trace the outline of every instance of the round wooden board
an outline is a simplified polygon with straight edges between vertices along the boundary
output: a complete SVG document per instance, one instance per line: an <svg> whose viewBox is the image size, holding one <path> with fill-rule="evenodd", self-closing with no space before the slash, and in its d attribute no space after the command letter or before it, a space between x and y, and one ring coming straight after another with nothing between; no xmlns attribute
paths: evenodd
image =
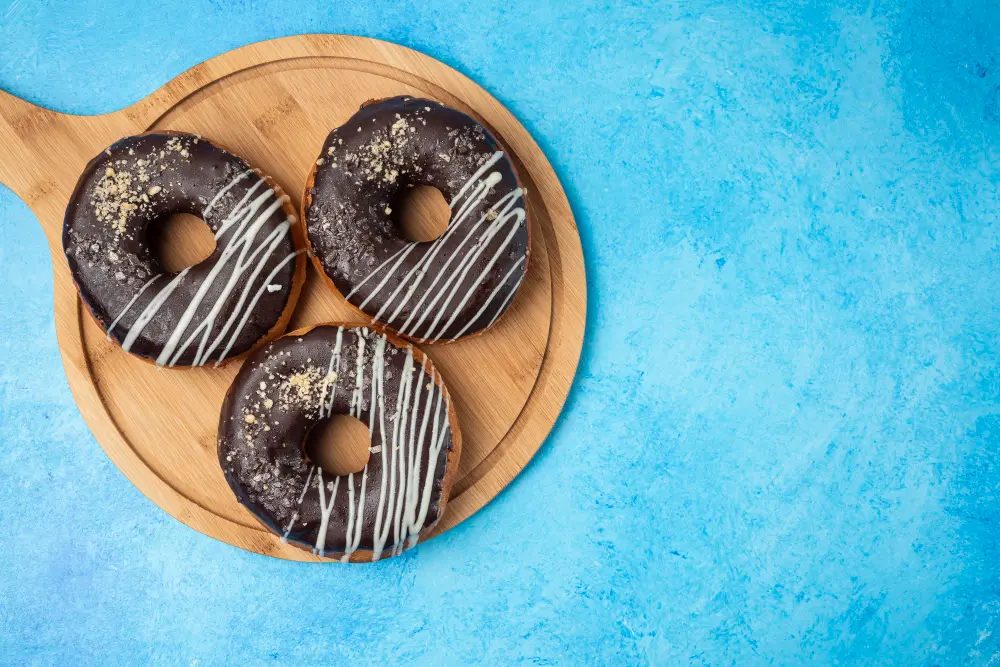
<svg viewBox="0 0 1000 667"><path fill-rule="evenodd" d="M581 350L585 318L585 276L579 238L567 200L552 169L526 130L491 96L467 78L435 60L397 45L351 36L307 35L262 42L226 53L189 70L132 107L104 116L68 116L35 107L0 91L0 143L12 149L0 158L0 177L35 211L46 233L53 258L57 333L69 382L82 413L103 448L134 484L168 513L205 534L257 553L298 560L320 560L280 541L238 504L224 479L216 455L216 431L222 399L240 363L218 369L162 370L128 355L107 340L77 297L61 248L62 215L76 179L89 159L118 138L154 128L196 132L234 150L276 179L298 204L304 179L329 130L345 121L367 100L403 94L431 98L472 114L493 130L514 155L528 192L533 264L509 312L484 335L449 345L421 347L440 369L454 398L463 436L463 451L451 500L435 534L453 527L489 502L519 473L544 441L566 398ZM311 268L290 328L328 321L363 322L359 315L327 287Z"/></svg>

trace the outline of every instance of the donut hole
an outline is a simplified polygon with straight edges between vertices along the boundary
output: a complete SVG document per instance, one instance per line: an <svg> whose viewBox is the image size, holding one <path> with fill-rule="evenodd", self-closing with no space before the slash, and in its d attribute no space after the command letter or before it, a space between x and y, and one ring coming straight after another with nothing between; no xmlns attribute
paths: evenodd
<svg viewBox="0 0 1000 667"><path fill-rule="evenodd" d="M369 449L371 442L368 427L358 419L347 415L335 415L314 427L307 438L305 452L310 461L320 466L324 472L339 476L362 471L370 457Z"/></svg>
<svg viewBox="0 0 1000 667"><path fill-rule="evenodd" d="M216 243L214 236L205 221L197 216L185 213L175 213L151 224L147 232L147 237L151 245L154 257L166 272L177 272L204 261L215 251Z"/></svg>
<svg viewBox="0 0 1000 667"><path fill-rule="evenodd" d="M433 241L438 238L446 231L451 215L450 208L443 194L436 188L429 186L415 186L417 187L403 189L392 206L393 211L399 213L394 216L403 235L408 241L423 242Z"/></svg>

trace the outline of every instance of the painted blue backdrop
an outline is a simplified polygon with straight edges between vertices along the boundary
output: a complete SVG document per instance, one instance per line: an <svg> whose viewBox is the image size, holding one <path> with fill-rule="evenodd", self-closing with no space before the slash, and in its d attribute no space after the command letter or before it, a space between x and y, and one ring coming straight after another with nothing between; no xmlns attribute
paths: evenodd
<svg viewBox="0 0 1000 667"><path fill-rule="evenodd" d="M202 59L256 40L304 32L343 32L380 37L421 50L469 74L503 101L535 135L559 173L577 216L589 271L589 327L580 369L563 416L539 456L497 501L445 537L373 567L315 567L260 558L211 540L174 521L142 496L109 462L76 412L56 349L48 252L33 215L6 189L0 195L0 662L51 664L150 662L167 665L392 663L575 664L994 664L1000 660L1000 453L1000 200L1000 11L993 2L673 2L355 2L205 1L174 8L168 3L0 0L0 87L42 105L79 114L114 110L138 99Z"/></svg>

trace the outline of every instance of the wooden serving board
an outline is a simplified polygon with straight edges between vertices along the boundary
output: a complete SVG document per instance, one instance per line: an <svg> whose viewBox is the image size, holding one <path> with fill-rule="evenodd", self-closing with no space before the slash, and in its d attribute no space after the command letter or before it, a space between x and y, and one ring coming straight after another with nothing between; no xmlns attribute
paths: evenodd
<svg viewBox="0 0 1000 667"><path fill-rule="evenodd" d="M463 452L452 498L435 533L457 526L497 495L523 468L543 443L565 400L578 362L584 333L586 298L582 251L573 216L556 175L532 137L502 105L471 80L434 59L398 45L353 36L305 35L263 42L231 51L194 67L133 106L105 115L84 117L61 114L34 106L0 91L0 177L35 212L46 234L53 258L56 329L68 380L82 414L109 457L142 492L174 517L207 535L258 553L296 560L320 560L277 539L238 504L224 479L216 455L216 432L222 399L240 363L217 369L160 369L125 353L107 339L79 300L64 257L61 240L63 214L74 184L88 160L119 138L156 128L198 133L238 153L276 179L298 204L305 178L329 130L345 121L367 100L398 95L428 97L471 114L493 130L514 155L528 191L532 261L529 273L509 312L487 334L446 346L421 346L439 368L454 398L463 436ZM312 266L290 329L326 321L362 322L358 314L322 283Z"/></svg>

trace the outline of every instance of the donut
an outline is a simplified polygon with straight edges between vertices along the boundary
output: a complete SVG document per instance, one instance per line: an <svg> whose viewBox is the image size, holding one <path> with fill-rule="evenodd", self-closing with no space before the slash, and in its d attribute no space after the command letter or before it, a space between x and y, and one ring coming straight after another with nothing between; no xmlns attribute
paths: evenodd
<svg viewBox="0 0 1000 667"><path fill-rule="evenodd" d="M487 330L506 311L526 274L529 252L529 233L524 191L508 154L486 128L465 114L429 100L397 96L364 105L352 118L329 134L308 177L303 198L302 216L308 248L318 270L345 299L373 322L412 341L431 343L451 341ZM392 214L405 190L419 185L436 187L449 203L451 214L446 231L438 239L424 243L406 240Z"/></svg>
<svg viewBox="0 0 1000 667"><path fill-rule="evenodd" d="M218 453L223 472L238 501L252 512L261 523L285 541L323 557L337 557L344 562L398 555L427 535L444 512L460 456L461 438L455 411L439 372L420 350L398 338L373 328L328 324L290 333L250 354L227 392L220 416ZM335 414L352 415L368 426L371 442L369 459L362 472L340 476L330 474L308 459L304 446L312 429Z"/></svg>
<svg viewBox="0 0 1000 667"><path fill-rule="evenodd" d="M66 209L63 230L65 256L82 301L109 338L127 352L163 366L200 366L212 361L217 366L284 332L305 277L305 254L294 210L282 190L247 161L196 135L160 131L121 139L90 161L80 177ZM189 213L203 218L216 238L216 249L206 260L175 273L165 271L152 252L149 226L175 213Z"/></svg>

